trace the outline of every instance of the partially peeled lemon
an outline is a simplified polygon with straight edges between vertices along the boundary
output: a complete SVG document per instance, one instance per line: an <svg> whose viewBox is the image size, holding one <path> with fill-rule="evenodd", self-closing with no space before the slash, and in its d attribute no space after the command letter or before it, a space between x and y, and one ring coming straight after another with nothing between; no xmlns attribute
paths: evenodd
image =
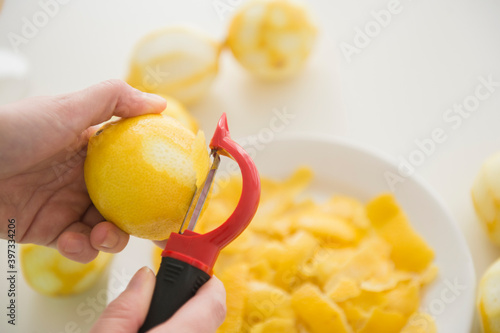
<svg viewBox="0 0 500 333"><path fill-rule="evenodd" d="M283 79L294 75L302 68L312 49L316 35L316 28L306 7L296 1L288 0L255 0L250 2L236 14L230 25L227 43L233 54L242 66L255 75L265 79Z"/></svg>
<svg viewBox="0 0 500 333"><path fill-rule="evenodd" d="M171 27L151 33L138 42L132 56L129 74L127 81L130 85L142 91L163 95L169 95L186 104L195 102L205 95L218 71L218 61L221 48L220 44L203 33L187 27Z"/></svg>
<svg viewBox="0 0 500 333"><path fill-rule="evenodd" d="M87 155L84 167L85 180L90 198L95 206L104 217L131 235L152 240L162 240L168 238L171 232L178 231L197 187L201 186L208 171L210 161L203 132L193 133L172 117L159 114L150 114L124 119L104 125L89 141Z"/></svg>
<svg viewBox="0 0 500 333"><path fill-rule="evenodd" d="M112 259L112 254L100 252L97 258L86 264L79 263L66 258L60 254L57 250L42 246L31 244L21 245L20 252L20 260L23 274L26 281L33 289L42 294L50 296L63 296L81 293L95 285Z"/></svg>
<svg viewBox="0 0 500 333"><path fill-rule="evenodd" d="M500 247L500 152L489 156L484 162L473 184L471 192L473 202L476 212L485 228L486 231L493 243Z"/></svg>
<svg viewBox="0 0 500 333"><path fill-rule="evenodd" d="M480 282L477 294L477 305L483 330L484 333L500 333L500 260L498 260L490 266L484 274Z"/></svg>

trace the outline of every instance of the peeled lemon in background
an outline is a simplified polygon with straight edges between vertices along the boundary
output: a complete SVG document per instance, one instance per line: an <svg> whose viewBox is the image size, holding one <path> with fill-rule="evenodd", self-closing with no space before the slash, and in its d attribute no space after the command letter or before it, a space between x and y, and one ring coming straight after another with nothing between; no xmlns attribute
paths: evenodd
<svg viewBox="0 0 500 333"><path fill-rule="evenodd" d="M152 262L154 271L157 272L159 269L161 263L162 257L161 255L163 251L164 250L157 246L154 246L152 253Z"/></svg>
<svg viewBox="0 0 500 333"><path fill-rule="evenodd" d="M499 259L489 267L481 279L478 290L477 305L483 330L484 333L496 333L500 332L500 259Z"/></svg>
<svg viewBox="0 0 500 333"><path fill-rule="evenodd" d="M229 30L227 44L240 64L248 70L258 76L267 79L283 79L291 76L300 70L310 53L316 37L316 29L312 22L307 9L297 2L289 0L255 0L250 2L239 11L232 20Z"/></svg>
<svg viewBox="0 0 500 333"><path fill-rule="evenodd" d="M139 237L154 240L167 239L172 231L178 231L197 186L201 185L208 171L210 162L203 132L196 135L168 115L149 114L131 118L122 119L116 122L104 125L89 141L84 170L85 179L89 195L99 212L107 219L129 234Z"/></svg>
<svg viewBox="0 0 500 333"><path fill-rule="evenodd" d="M474 206L477 214L484 225L490 238L495 244L500 246L500 153L496 153L485 160L473 184L471 193Z"/></svg>
<svg viewBox="0 0 500 333"><path fill-rule="evenodd" d="M57 250L47 247L30 244L20 246L20 260L23 274L27 282L33 289L42 294L50 296L62 296L76 294L86 291L93 286L97 282L112 258L111 254L101 252L96 259L89 263L85 264L79 263L66 258L60 254Z"/></svg>
<svg viewBox="0 0 500 333"><path fill-rule="evenodd" d="M205 94L209 88L218 71L218 61L221 48L220 44L197 30L181 27L171 27L151 33L142 39L136 46L131 59L129 75L127 81L130 85L142 91L171 96L187 104L195 102Z"/></svg>
<svg viewBox="0 0 500 333"><path fill-rule="evenodd" d="M179 121L183 125L194 133L198 132L199 128L198 124L196 120L189 112L183 104L174 98L167 96L163 95L161 96L167 100L167 105L166 109L161 114L167 115Z"/></svg>

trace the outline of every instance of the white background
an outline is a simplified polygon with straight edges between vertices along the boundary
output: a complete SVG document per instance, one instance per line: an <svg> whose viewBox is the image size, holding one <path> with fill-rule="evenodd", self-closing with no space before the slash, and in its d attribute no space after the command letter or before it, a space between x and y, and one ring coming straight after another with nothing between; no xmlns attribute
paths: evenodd
<svg viewBox="0 0 500 333"><path fill-rule="evenodd" d="M477 221L470 199L470 187L482 161L489 155L500 150L500 87L455 129L443 120L446 110L473 94L480 77L492 76L494 82L500 82L500 3L494 0L400 0L400 14L393 15L389 24L348 62L340 49L342 41L354 45L355 28L363 28L373 20L370 12L387 8L389 1L375 0L351 1L309 0L317 21L320 35L313 54L305 69L293 80L280 83L265 83L254 79L240 68L226 51L222 56L220 71L209 95L191 110L209 137L221 112L227 112L233 137L256 135L269 125L273 109L287 110L296 116L281 134L303 132L323 133L349 139L393 156L395 160L406 159L418 148L415 141L429 138L433 129L442 128L447 136L416 170L442 197L465 235L474 259L477 277L500 255L500 251L491 244ZM25 44L19 46L20 53L26 57L30 65L28 95L55 94L73 91L109 78L125 78L131 49L140 37L157 28L182 23L199 27L216 38L223 38L231 12L225 12L222 18L213 7L217 1L207 0L166 1L162 0L71 0L60 6L58 13ZM64 312L65 320L57 320L68 303L79 304L86 301L85 295L63 301L36 296L21 280L20 313L18 332L71 332L63 324L72 318L82 321L78 315ZM7 0L0 14L0 48L13 49L7 37L9 33L21 34L24 16L30 21L41 8L37 0ZM230 6L239 7L239 1L221 0ZM31 318L36 325L27 325Z"/></svg>

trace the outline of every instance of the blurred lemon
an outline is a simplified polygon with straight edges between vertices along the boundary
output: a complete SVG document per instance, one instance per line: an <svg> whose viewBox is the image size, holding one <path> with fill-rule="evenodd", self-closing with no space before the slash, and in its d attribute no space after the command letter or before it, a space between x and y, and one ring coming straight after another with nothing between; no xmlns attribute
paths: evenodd
<svg viewBox="0 0 500 333"><path fill-rule="evenodd" d="M500 333L500 260L498 260L489 267L481 279L478 290L477 305L484 333Z"/></svg>
<svg viewBox="0 0 500 333"><path fill-rule="evenodd" d="M311 50L316 36L316 29L311 21L309 14L306 8L296 2L288 0L255 0L250 2L237 13L231 23L227 43L235 57L243 67L260 77L267 79L280 79L290 77L301 69Z"/></svg>
<svg viewBox="0 0 500 333"><path fill-rule="evenodd" d="M166 109L161 113L172 117L177 120L183 125L194 133L198 132L199 128L198 124L196 120L189 112L183 104L174 98L166 95L161 96L167 100L167 105Z"/></svg>
<svg viewBox="0 0 500 333"><path fill-rule="evenodd" d="M187 104L199 100L208 90L218 71L218 60L221 48L220 44L202 33L188 28L173 27L157 31L143 38L136 46L132 56L129 75L127 81L130 85L140 90L152 93L170 95Z"/></svg>
<svg viewBox="0 0 500 333"><path fill-rule="evenodd" d="M50 296L60 296L76 294L83 292L92 287L98 280L109 263L112 257L111 254L101 252L96 259L89 263L83 264L68 259L61 255L57 250L47 247L30 244L20 246L20 260L23 274L27 282L33 289L42 294Z"/></svg>
<svg viewBox="0 0 500 333"><path fill-rule="evenodd" d="M203 132L193 133L171 117L155 114L150 114L131 118L122 119L116 122L107 124L90 139L84 169L85 180L90 198L101 214L129 234L139 237L155 240L167 239L171 232L178 230L197 187L203 182L209 167L209 159Z"/></svg>
<svg viewBox="0 0 500 333"><path fill-rule="evenodd" d="M490 238L495 244L500 246L500 152L487 158L481 167L480 171L474 181L471 193L474 206L477 214L484 225L487 232Z"/></svg>
<svg viewBox="0 0 500 333"><path fill-rule="evenodd" d="M156 273L158 271L162 260L162 256L161 255L163 251L164 250L157 246L154 246L152 253L152 261L153 269Z"/></svg>

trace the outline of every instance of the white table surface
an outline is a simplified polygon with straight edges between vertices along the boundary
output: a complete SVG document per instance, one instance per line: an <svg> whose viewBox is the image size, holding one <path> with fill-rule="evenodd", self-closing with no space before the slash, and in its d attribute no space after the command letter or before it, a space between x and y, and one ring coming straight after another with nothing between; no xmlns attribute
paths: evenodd
<svg viewBox="0 0 500 333"><path fill-rule="evenodd" d="M227 52L222 56L220 71L209 95L191 109L209 136L221 111L227 112L233 137L257 135L268 126L274 110L286 110L296 116L278 136L294 132L322 133L349 139L385 153L395 159L407 158L418 148L415 141L430 138L433 129L442 128L447 138L445 142L437 144L435 150L415 169L441 196L464 233L473 256L478 277L500 254L500 250L492 245L478 223L470 200L470 186L482 162L488 155L500 150L500 86L456 129L443 119L447 110L473 94L480 77L492 76L494 82L500 82L500 3L495 0L399 0L400 13L392 15L390 23L348 62L340 48L342 42L354 45L355 28L363 28L374 20L370 12L387 8L390 1L376 0L348 1L309 0L318 22L320 35L314 52L305 69L293 80L281 83L264 83L254 79L241 69ZM77 90L105 79L125 77L131 48L140 37L157 28L181 23L198 26L216 38L223 38L230 11L220 18L214 6L218 1L237 8L242 1L232 0L187 0L181 1L147 0L138 1L124 0L61 0L57 13L25 44L19 46L19 52L27 58L30 66L28 95L55 94ZM4 319L0 320L0 332L70 332L74 329L64 324L74 319L84 333L89 325L66 302L76 305L86 301L87 294L63 301L37 296L20 280L19 323L18 329L6 328ZM8 33L22 34L23 17L29 20L42 10L38 0L7 0L0 14L0 49L12 49ZM127 249L123 256L150 256L149 250L139 254ZM4 299L4 281L1 277L0 299Z"/></svg>

